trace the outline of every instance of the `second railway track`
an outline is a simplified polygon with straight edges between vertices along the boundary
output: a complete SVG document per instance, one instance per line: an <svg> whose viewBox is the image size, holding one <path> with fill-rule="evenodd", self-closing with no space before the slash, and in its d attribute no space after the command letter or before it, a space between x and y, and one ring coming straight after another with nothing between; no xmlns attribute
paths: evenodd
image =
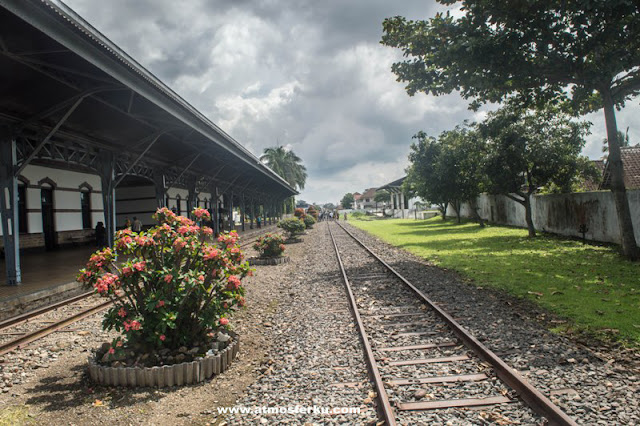
<svg viewBox="0 0 640 426"><path fill-rule="evenodd" d="M361 336L371 376L378 392L379 410L387 425L437 423L439 410L458 410L456 417L459 421L480 424L514 420L520 422L519 416L537 424L576 425L574 421L496 355L471 335L450 315L432 302L428 297L340 224L327 223L338 259L353 313ZM476 410L485 410L483 419Z"/></svg>

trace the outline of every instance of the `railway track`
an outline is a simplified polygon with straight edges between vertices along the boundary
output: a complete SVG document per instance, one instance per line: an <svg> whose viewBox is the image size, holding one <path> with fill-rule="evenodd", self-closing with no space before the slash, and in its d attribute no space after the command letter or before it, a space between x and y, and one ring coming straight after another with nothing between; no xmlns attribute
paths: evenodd
<svg viewBox="0 0 640 426"><path fill-rule="evenodd" d="M513 405L523 404L552 425L576 425L574 421L495 354L475 338L450 315L434 303L420 290L395 270L341 224L328 222L327 227L331 237L347 292L350 305L363 345L370 375L377 391L378 408L387 425L397 425L397 418L410 423L417 421L411 414L449 410L465 410L473 415L475 407L484 407L499 413L513 411Z"/></svg>
<svg viewBox="0 0 640 426"><path fill-rule="evenodd" d="M17 350L35 341L65 328L90 316L105 310L111 305L110 301L95 303L87 303L87 299L94 295L93 290L55 303L36 310L13 317L0 322L0 356L12 351ZM262 234L274 231L275 226L268 226L258 231L243 234L240 238L244 237L249 240L241 243L240 247L245 248L251 245Z"/></svg>

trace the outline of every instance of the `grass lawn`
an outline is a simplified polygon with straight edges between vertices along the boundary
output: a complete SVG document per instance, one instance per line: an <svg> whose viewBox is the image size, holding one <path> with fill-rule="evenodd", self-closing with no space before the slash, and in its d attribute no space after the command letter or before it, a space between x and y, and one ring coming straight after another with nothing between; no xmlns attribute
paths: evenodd
<svg viewBox="0 0 640 426"><path fill-rule="evenodd" d="M349 220L352 224L375 235L388 243L403 248L440 266L458 271L463 276L474 280L477 285L487 285L506 290L512 294L534 300L544 307L572 321L577 329L616 338L636 346L640 345L640 264L623 260L612 247L587 245L578 241L542 234L538 238L528 239L527 230L489 225L484 229L471 222L458 224L452 219L444 223L440 217L427 220L398 219L380 220Z"/></svg>

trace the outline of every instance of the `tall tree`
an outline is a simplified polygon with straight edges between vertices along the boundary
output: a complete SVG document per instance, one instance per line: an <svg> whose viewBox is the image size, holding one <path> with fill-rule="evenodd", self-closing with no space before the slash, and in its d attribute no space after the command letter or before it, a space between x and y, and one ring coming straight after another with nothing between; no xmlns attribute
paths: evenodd
<svg viewBox="0 0 640 426"><path fill-rule="evenodd" d="M355 201L354 197L352 193L348 193L346 194L345 194L340 202L344 209L350 209L352 208Z"/></svg>
<svg viewBox="0 0 640 426"><path fill-rule="evenodd" d="M279 175L294 188L300 190L304 189L306 183L307 175L306 167L302 163L302 159L290 150L285 149L283 146L272 147L266 148L260 158L270 168ZM292 212L295 207L295 199L292 196L289 204Z"/></svg>
<svg viewBox="0 0 640 426"><path fill-rule="evenodd" d="M640 251L635 241L630 211L623 178L623 170L617 134L615 110L640 92L640 2L628 0L584 0L566 1L534 0L511 2L500 0L438 0L441 4L462 6L463 16L455 18L448 14L439 14L427 21L408 21L401 16L384 20L382 44L402 49L408 59L393 65L392 69L399 81L408 82L406 89L410 95L420 92L438 95L459 91L463 97L474 99L471 106L476 107L483 101L498 102L515 95L525 102L532 100L539 104L558 97L571 101L575 112L583 113L603 109L605 116L613 194L617 212L623 252L628 258L639 259Z"/></svg>
<svg viewBox="0 0 640 426"><path fill-rule="evenodd" d="M524 206L529 236L533 238L536 234L533 222L531 205L532 195L541 188L552 184L566 191L570 191L575 177L581 172L581 166L590 163L579 155L585 143L584 137L588 131L589 123L579 123L572 121L570 117L551 107L541 110L529 110L509 104L495 112L490 113L486 121L478 125L480 134L486 138L487 146L486 172L489 179L489 192L504 195Z"/></svg>
<svg viewBox="0 0 640 426"><path fill-rule="evenodd" d="M442 133L439 138L443 146L443 151L438 166L444 179L448 179L453 189L452 198L458 221L460 223L460 210L462 202L466 201L470 207L473 218L484 228L484 222L477 210L477 197L487 189L487 177L484 165L486 149L484 141L477 133L464 127L457 127L453 130Z"/></svg>
<svg viewBox="0 0 640 426"><path fill-rule="evenodd" d="M436 204L441 212L444 221L446 218L447 207L451 201L452 188L447 180L442 178L438 169L438 162L443 149L441 142L421 131L412 137L418 141L411 144L411 150L409 156L410 164L406 171L408 175L403 184L412 189L417 195L433 204Z"/></svg>

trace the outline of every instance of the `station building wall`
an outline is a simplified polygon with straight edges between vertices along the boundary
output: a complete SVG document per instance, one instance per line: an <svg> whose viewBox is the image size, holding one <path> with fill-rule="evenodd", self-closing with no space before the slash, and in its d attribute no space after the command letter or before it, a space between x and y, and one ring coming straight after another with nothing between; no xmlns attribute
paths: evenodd
<svg viewBox="0 0 640 426"><path fill-rule="evenodd" d="M67 245L91 241L93 237L93 231L98 221L104 221L101 185L100 177L92 174L41 166L27 165L19 177L19 190L24 196L24 200L20 201L24 213L21 218L26 219L21 222L20 243L21 249L44 247L45 243L43 230L42 195L42 189L50 189L52 194L52 205L53 227L56 245ZM88 223L83 222L83 192L88 199ZM0 247L4 244L0 239ZM3 231L0 227L0 236Z"/></svg>
<svg viewBox="0 0 640 426"><path fill-rule="evenodd" d="M92 242L94 238L94 229L99 221L105 222L103 206L101 180L98 175L52 167L27 165L19 177L19 192L25 196L20 202L23 212L21 219L27 219L21 221L20 249L36 249L45 247L45 238L43 230L42 189L51 189L51 194L54 238L56 246L66 246ZM138 217L146 227L155 225L152 216L157 208L154 185L116 188L116 227L123 227L127 216L132 220L134 216ZM181 214L187 214L187 205L188 191L180 188L170 188L167 193L168 208L176 208L180 199ZM211 193L200 193L197 198L199 207L211 208ZM88 198L88 221L83 220L83 193L85 198L85 210L87 210L86 202ZM5 243L0 237L0 251ZM0 226L0 236L3 232Z"/></svg>
<svg viewBox="0 0 640 426"><path fill-rule="evenodd" d="M124 227L127 217L132 223L135 216L142 222L143 226L153 226L155 222L152 217L157 209L157 202L155 192L155 188L152 184L148 186L143 186L116 188L115 193L116 228Z"/></svg>

